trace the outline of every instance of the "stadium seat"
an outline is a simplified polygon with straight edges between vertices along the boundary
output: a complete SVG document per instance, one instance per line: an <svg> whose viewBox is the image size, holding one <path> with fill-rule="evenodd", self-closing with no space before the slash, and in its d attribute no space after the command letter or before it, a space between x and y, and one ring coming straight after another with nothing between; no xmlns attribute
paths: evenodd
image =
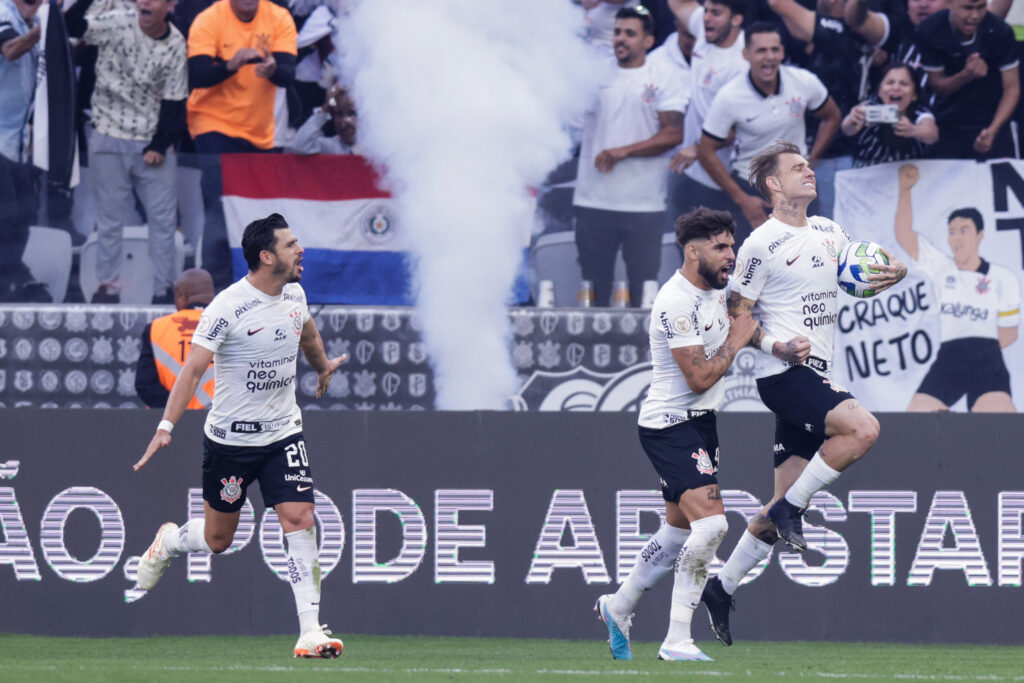
<svg viewBox="0 0 1024 683"><path fill-rule="evenodd" d="M578 258L578 254L573 230L543 234L536 239L531 250L531 258L535 280L532 284L533 294L536 301L538 282L550 279L554 283L555 306L575 307L580 283L582 278ZM664 284L681 264L681 259L673 233L665 233L662 238L661 256L658 279L659 285ZM616 259L613 281L626 280L626 271L620 250Z"/></svg>
<svg viewBox="0 0 1024 683"><path fill-rule="evenodd" d="M144 226L124 227L123 247L121 269L122 286L121 291L121 303L147 305L151 303L154 292L152 265L148 253L148 227ZM79 269L81 290L85 300L89 301L99 285L96 275L96 266L98 246L97 233L93 232L82 247ZM180 232L175 232L175 270L180 273L184 267L184 241Z"/></svg>
<svg viewBox="0 0 1024 683"><path fill-rule="evenodd" d="M665 232L662 237L662 242L661 259L658 278L659 286L662 285L670 279L674 273L682 264L682 257L676 243L675 234L671 232Z"/></svg>
<svg viewBox="0 0 1024 683"><path fill-rule="evenodd" d="M45 283L55 303L62 303L66 296L72 263L72 242L70 234L64 230L46 227L31 226L22 259L38 282Z"/></svg>

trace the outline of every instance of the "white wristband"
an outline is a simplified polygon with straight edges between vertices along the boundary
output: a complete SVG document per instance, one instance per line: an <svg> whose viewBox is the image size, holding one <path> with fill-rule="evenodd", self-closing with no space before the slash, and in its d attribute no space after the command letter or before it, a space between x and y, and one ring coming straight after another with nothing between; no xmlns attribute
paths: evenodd
<svg viewBox="0 0 1024 683"><path fill-rule="evenodd" d="M170 434L175 426L174 423L169 420L164 419L159 422L157 429L165 431Z"/></svg>
<svg viewBox="0 0 1024 683"><path fill-rule="evenodd" d="M773 351L774 343L778 340L766 334L762 338L760 343L760 347L762 351L770 355L773 355Z"/></svg>

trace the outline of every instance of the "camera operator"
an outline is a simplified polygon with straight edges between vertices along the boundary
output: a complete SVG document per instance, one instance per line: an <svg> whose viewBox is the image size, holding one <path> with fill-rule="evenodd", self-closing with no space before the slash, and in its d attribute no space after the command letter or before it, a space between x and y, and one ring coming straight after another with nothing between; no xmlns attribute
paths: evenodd
<svg viewBox="0 0 1024 683"><path fill-rule="evenodd" d="M916 82L910 67L904 64L890 64L883 72L877 94L852 108L841 124L841 130L845 136L856 136L853 166L857 168L893 161L920 158L926 155L928 145L934 144L939 139L939 131L933 114L918 98Z"/></svg>

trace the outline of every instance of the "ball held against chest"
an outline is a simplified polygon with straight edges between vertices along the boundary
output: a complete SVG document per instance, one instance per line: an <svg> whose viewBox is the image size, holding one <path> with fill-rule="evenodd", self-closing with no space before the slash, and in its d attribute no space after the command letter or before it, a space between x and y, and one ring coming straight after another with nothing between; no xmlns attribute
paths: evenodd
<svg viewBox="0 0 1024 683"><path fill-rule="evenodd" d="M879 245L870 241L852 241L839 253L837 276L840 289L847 294L860 298L866 298L874 296L877 292L874 283L869 280L867 276L879 273L878 265L888 265L889 259L882 251Z"/></svg>

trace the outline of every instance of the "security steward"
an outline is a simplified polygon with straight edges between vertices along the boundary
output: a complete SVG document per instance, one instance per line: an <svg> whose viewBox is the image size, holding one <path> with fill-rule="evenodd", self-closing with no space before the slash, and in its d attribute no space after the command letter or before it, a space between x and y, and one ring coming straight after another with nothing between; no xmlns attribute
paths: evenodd
<svg viewBox="0 0 1024 683"><path fill-rule="evenodd" d="M165 407L169 394L190 350L192 337L204 308L211 302L215 294L212 276L205 270L197 268L184 271L176 280L173 287L176 312L153 320L143 331L141 350L136 370L135 387L140 398L151 408ZM199 388L187 406L188 409L207 409L212 401L214 390L214 372L212 363L201 379Z"/></svg>

